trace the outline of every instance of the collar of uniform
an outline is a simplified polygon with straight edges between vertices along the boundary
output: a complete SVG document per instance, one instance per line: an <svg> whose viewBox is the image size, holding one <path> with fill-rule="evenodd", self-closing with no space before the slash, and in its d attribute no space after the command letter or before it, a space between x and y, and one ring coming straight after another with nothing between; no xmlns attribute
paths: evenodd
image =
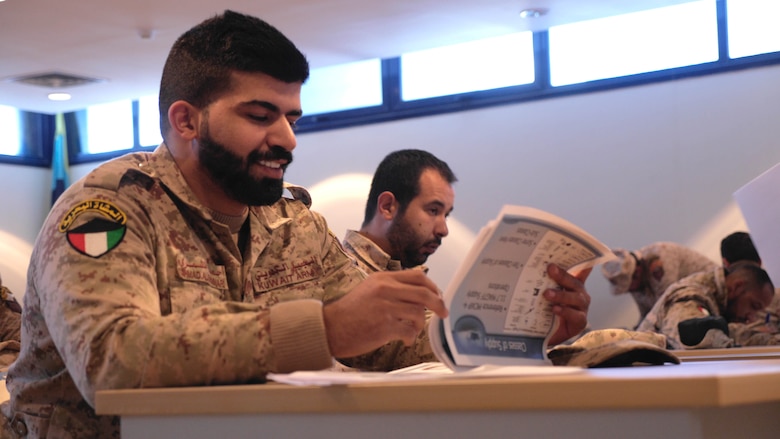
<svg viewBox="0 0 780 439"><path fill-rule="evenodd" d="M358 257L365 263L376 271L396 271L402 269L400 261L394 260L374 242L362 235L358 231L352 230L347 230L344 240L345 244L351 248L357 257Z"/></svg>
<svg viewBox="0 0 780 439"><path fill-rule="evenodd" d="M197 198L187 183L167 146L163 143L155 149L146 166L145 172L150 175L159 179L161 183L179 199L192 208L200 212L203 217L211 218L209 211Z"/></svg>
<svg viewBox="0 0 780 439"><path fill-rule="evenodd" d="M397 271L403 269L399 260L393 259L375 243L358 232L354 230L347 230L344 240L345 245L349 246L360 259L376 271ZM411 268L412 269L421 270L427 274L428 268L423 265L419 265Z"/></svg>
<svg viewBox="0 0 780 439"><path fill-rule="evenodd" d="M148 162L144 171L148 174L155 177L179 199L193 209L199 212L202 217L213 220L211 213L196 197L188 185L179 168L176 164L167 146L164 143L157 147ZM260 224L271 231L289 222L290 218L280 216L277 211L270 206L250 207L250 218L254 212L260 218Z"/></svg>

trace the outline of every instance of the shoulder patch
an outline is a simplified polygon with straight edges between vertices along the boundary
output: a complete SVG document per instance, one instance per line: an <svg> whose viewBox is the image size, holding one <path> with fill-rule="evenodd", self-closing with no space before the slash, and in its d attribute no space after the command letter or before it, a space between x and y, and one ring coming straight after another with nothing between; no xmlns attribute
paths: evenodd
<svg viewBox="0 0 780 439"><path fill-rule="evenodd" d="M93 199L82 202L71 208L64 216L58 227L59 232L66 233L69 244L80 253L94 258L98 258L113 249L122 241L126 231L127 215L111 202ZM95 218L73 229L71 227L78 216L87 212L93 212L101 214L104 218Z"/></svg>
<svg viewBox="0 0 780 439"><path fill-rule="evenodd" d="M92 199L84 201L72 207L65 215L59 225L58 230L61 232L66 232L78 216L86 212L94 212L99 213L109 219L122 225L126 224L127 218L124 212L119 209L111 202L103 200Z"/></svg>
<svg viewBox="0 0 780 439"><path fill-rule="evenodd" d="M294 199L301 202L308 208L310 208L312 204L312 200L308 190L303 187L284 182L284 188L292 195Z"/></svg>

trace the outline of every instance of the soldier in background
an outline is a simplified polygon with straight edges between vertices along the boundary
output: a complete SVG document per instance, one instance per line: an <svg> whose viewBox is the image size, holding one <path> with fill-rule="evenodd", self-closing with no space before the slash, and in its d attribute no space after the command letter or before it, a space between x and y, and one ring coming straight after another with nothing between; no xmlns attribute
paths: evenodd
<svg viewBox="0 0 780 439"><path fill-rule="evenodd" d="M673 242L657 242L633 251L629 251L621 248L613 249L617 259L602 264L602 273L611 284L612 294L619 295L629 292L638 306L641 321L668 287L673 283L689 275L703 271L710 270L718 266L715 262L706 256L692 249Z"/></svg>
<svg viewBox="0 0 780 439"><path fill-rule="evenodd" d="M636 328L640 331L649 331L664 334L671 349L723 348L757 343L748 339L753 335L736 329L751 324L759 313L770 304L774 295L774 287L767 273L757 265L749 262L734 263L728 270L721 267L691 275L671 285ZM779 344L779 338L763 340L763 344Z"/></svg>
<svg viewBox="0 0 780 439"><path fill-rule="evenodd" d="M746 327L736 327L731 330L749 333L740 337L747 344L756 344L760 345L767 344L766 339L776 333L780 324L780 288L776 287L774 299L768 307L756 316L756 321ZM723 265L727 269L733 264L739 262L750 262L763 267L762 261L749 233L742 231L737 231L728 235L721 240L720 249Z"/></svg>
<svg viewBox="0 0 780 439"><path fill-rule="evenodd" d="M12 362L17 358L20 347L21 317L22 308L10 290L3 285L1 275L0 277L0 371L5 371Z"/></svg>
<svg viewBox="0 0 780 439"><path fill-rule="evenodd" d="M428 272L424 264L429 256L435 252L448 234L447 219L454 207L454 191L451 185L458 180L447 164L429 152L413 149L391 152L379 164L373 177L365 209L365 215L360 230L348 230L343 241L344 247L358 262L358 266L368 273L380 271L416 268Z"/></svg>

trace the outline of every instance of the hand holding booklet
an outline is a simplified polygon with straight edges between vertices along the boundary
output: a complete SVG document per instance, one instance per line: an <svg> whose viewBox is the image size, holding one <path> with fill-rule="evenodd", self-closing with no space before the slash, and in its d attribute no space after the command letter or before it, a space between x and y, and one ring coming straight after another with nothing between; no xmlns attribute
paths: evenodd
<svg viewBox="0 0 780 439"><path fill-rule="evenodd" d="M552 214L531 207L504 205L497 218L483 227L442 296L450 312L444 320L434 316L430 323L429 332L432 349L439 360L453 370L465 370L484 365L511 366L552 364L547 357L547 342L557 329L558 322L551 305L542 295L545 290L557 287L547 274L547 264L554 263L571 273L592 267L615 257L608 247L577 226Z"/></svg>

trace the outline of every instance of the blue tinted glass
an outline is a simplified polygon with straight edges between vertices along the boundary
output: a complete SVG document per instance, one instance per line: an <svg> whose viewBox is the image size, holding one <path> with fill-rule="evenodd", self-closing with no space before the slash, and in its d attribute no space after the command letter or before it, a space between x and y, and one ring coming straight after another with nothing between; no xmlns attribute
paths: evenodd
<svg viewBox="0 0 780 439"><path fill-rule="evenodd" d="M160 130L160 125L158 99L157 95L140 97L139 102L139 140L140 146L154 146L160 144L162 141Z"/></svg>
<svg viewBox="0 0 780 439"><path fill-rule="evenodd" d="M86 153L100 153L130 149L134 146L132 103L129 99L110 103L91 106L86 109L86 140L82 140L82 144L86 146Z"/></svg>
<svg viewBox="0 0 780 439"><path fill-rule="evenodd" d="M530 31L404 54L400 57L401 63L401 98L406 101L533 83L535 77L534 62L533 39Z"/></svg>
<svg viewBox="0 0 780 439"><path fill-rule="evenodd" d="M301 101L304 114L308 115L381 105L383 103L382 90L381 59L372 59L364 61L312 69L309 78L302 88L301 93Z"/></svg>
<svg viewBox="0 0 780 439"><path fill-rule="evenodd" d="M19 155L21 150L21 127L20 114L18 109L8 106L0 105L0 154L7 155Z"/></svg>
<svg viewBox="0 0 780 439"><path fill-rule="evenodd" d="M711 62L718 60L718 48L716 2L711 0L687 3L634 13L552 27L549 30L551 85L558 86Z"/></svg>
<svg viewBox="0 0 780 439"><path fill-rule="evenodd" d="M780 0L732 0L727 2L727 14L729 49L729 58L736 58L760 54L780 51L780 26L778 26L778 14L780 14Z"/></svg>

